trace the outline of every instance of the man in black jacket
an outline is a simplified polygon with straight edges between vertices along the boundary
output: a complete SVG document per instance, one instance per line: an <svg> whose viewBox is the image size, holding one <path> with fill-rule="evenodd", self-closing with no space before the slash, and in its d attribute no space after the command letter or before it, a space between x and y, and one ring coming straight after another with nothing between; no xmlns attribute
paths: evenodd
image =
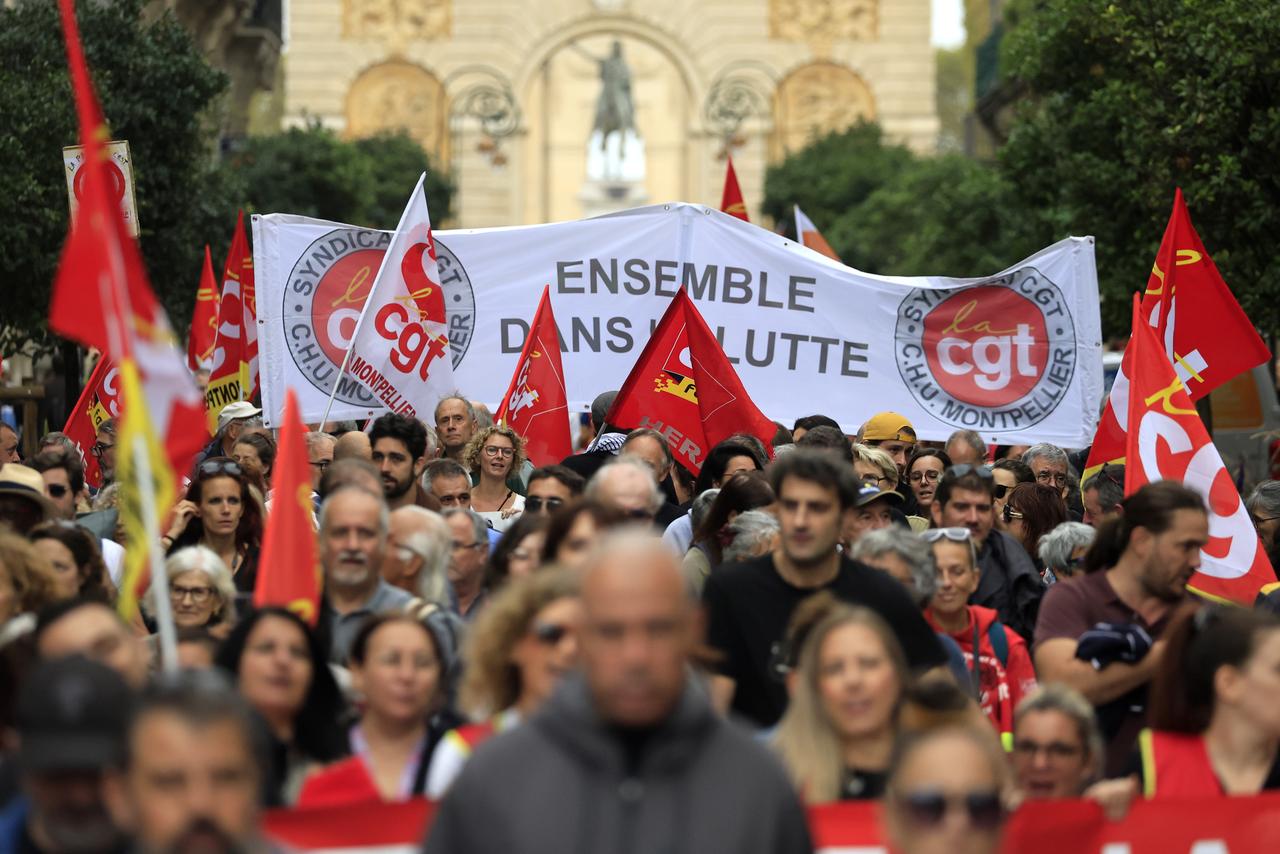
<svg viewBox="0 0 1280 854"><path fill-rule="evenodd" d="M426 854L485 852L722 852L736 854L787 854L812 851L804 812L782 769L767 751L717 715L686 662L698 639L696 611L676 559L657 537L625 530L605 539L586 570L583 582L584 619L579 641L584 674L568 677L545 706L526 723L480 746L440 804L426 843Z"/></svg>

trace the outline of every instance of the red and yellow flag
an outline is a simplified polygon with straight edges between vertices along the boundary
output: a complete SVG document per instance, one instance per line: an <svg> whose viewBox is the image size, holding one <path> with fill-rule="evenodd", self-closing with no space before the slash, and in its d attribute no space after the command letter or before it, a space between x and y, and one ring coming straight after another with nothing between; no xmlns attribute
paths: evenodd
<svg viewBox="0 0 1280 854"><path fill-rule="evenodd" d="M306 428L301 421L295 391L288 389L286 396L278 453L272 474L271 510L267 520L253 601L255 607L281 606L293 611L314 627L317 621L321 589L320 573L314 524L310 468L305 443Z"/></svg>
<svg viewBox="0 0 1280 854"><path fill-rule="evenodd" d="M609 424L630 429L648 427L663 433L675 458L696 475L700 471L706 455L714 445L736 433L748 433L757 437L769 448L777 427L754 405L718 341L684 289L680 289L671 302L617 396L605 420Z"/></svg>
<svg viewBox="0 0 1280 854"><path fill-rule="evenodd" d="M726 170L720 210L725 213L738 218L746 222L750 222L744 200L730 155L726 155Z"/></svg>
<svg viewBox="0 0 1280 854"><path fill-rule="evenodd" d="M255 323L251 321L247 300L252 292L252 257L248 249L243 226L243 211L240 210L224 269L210 376L205 394L209 433L215 433L219 413L227 404L251 399L252 388L250 343L248 337L252 332L256 336ZM249 282L249 294L244 286Z"/></svg>
<svg viewBox="0 0 1280 854"><path fill-rule="evenodd" d="M526 439L527 457L537 466L556 464L573 453L568 414L566 384L562 363L558 332L551 305L548 286L544 290L510 384L495 417L498 422L506 424Z"/></svg>
<svg viewBox="0 0 1280 854"><path fill-rule="evenodd" d="M63 429L63 433L75 443L79 451L85 474L85 482L95 488L101 487L104 481L98 459L92 452L98 429L103 422L119 416L121 400L119 370L105 354L96 363L84 388Z"/></svg>
<svg viewBox="0 0 1280 854"><path fill-rule="evenodd" d="M1232 477L1203 424L1177 372L1143 314L1135 294L1128 397L1125 492L1129 495L1147 483L1166 479L1179 482L1203 495L1210 514L1210 541L1201 551L1201 565L1188 585L1205 596L1251 605L1260 590L1277 579Z"/></svg>
<svg viewBox="0 0 1280 854"><path fill-rule="evenodd" d="M201 279L194 305L188 343L188 367L194 372L212 358L216 337L219 301L219 292L212 267L210 248L206 244Z"/></svg>

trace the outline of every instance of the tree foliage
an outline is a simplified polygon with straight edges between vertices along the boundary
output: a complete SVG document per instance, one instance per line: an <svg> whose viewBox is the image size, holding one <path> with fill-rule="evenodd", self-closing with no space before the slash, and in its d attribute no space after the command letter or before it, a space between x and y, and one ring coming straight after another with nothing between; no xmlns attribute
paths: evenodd
<svg viewBox="0 0 1280 854"><path fill-rule="evenodd" d="M419 144L404 133L384 134L351 142L342 139L316 122L304 128L293 128L274 135L250 138L241 151L231 158L230 164L246 187L248 207L260 213L283 212L386 229L394 229L420 173L427 171L426 194L434 223L443 222L450 213L454 188L450 179L430 166L428 157Z"/></svg>
<svg viewBox="0 0 1280 854"><path fill-rule="evenodd" d="M220 234L234 215L235 179L219 170L203 118L207 106L226 88L226 78L203 60L187 32L168 14L147 23L140 16L142 0L119 0L113 3L78 2L77 11L88 64L113 138L129 140L134 168L142 253L153 285L180 330L189 316L199 277L203 246L211 233ZM45 325L51 284L68 227L69 211L61 147L78 144L78 130L56 3L32 2L0 9L0 114L6 118L0 141L0 272L9 292L0 321L0 350L7 352L27 341L44 348L53 342Z"/></svg>

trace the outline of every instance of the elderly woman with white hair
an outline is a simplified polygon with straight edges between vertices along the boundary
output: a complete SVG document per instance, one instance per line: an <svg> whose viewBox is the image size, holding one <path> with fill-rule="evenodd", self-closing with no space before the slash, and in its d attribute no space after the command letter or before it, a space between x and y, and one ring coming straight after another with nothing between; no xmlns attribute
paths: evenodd
<svg viewBox="0 0 1280 854"><path fill-rule="evenodd" d="M225 563L213 550L201 545L196 545L177 550L166 559L166 571L171 608L175 625L178 629L191 628L204 628L216 637L224 637L236 623L235 599L236 593L233 579ZM153 619L155 615L155 590L152 586L143 597L142 606L144 613Z"/></svg>
<svg viewBox="0 0 1280 854"><path fill-rule="evenodd" d="M1038 555L1045 567L1044 580L1048 584L1071 577L1078 572L1085 555L1095 539L1096 529L1083 523L1067 521L1057 525L1040 539L1037 549Z"/></svg>
<svg viewBox="0 0 1280 854"><path fill-rule="evenodd" d="M763 510L748 510L737 515L727 526L727 533L730 541L723 551L722 563L733 563L740 562L772 552L776 545L780 530L779 520L772 514Z"/></svg>

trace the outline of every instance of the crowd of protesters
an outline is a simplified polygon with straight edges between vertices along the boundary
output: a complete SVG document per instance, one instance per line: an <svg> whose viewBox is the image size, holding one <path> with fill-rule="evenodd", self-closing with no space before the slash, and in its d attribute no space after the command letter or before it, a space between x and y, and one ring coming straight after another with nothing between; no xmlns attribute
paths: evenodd
<svg viewBox="0 0 1280 854"><path fill-rule="evenodd" d="M386 414L361 431L353 424L321 424L305 437L324 593L314 622L284 607L252 608L278 444L250 403L228 405L162 528L168 590L147 592L138 618L126 622L115 608L125 534L119 522L114 422L104 422L92 449L106 482L91 490L75 445L53 432L25 463L8 444L0 480L0 852L269 851L260 827L263 809L399 801L424 796L440 802L424 841L426 852L655 851L805 852L812 849L804 807L847 800L883 800L885 835L900 852L996 852L1008 814L1026 799L1091 797L1117 818L1138 798L1246 795L1280 787L1280 623L1266 594L1253 609L1204 601L1187 588L1210 536L1210 516L1199 493L1166 481L1124 495L1124 469L1109 465L1080 483L1083 455L1052 446L990 447L972 430L924 444L904 416L877 412L850 437L833 418L815 414L779 428L770 448L751 435L730 436L708 450L695 477L654 430L619 431L604 422L612 393L592 404L593 441L559 464L534 467L522 437L459 394L439 402L432 423ZM1245 505L1274 564L1280 550L1280 481L1252 489ZM172 615L181 670L162 673L155 634L160 611Z"/></svg>

